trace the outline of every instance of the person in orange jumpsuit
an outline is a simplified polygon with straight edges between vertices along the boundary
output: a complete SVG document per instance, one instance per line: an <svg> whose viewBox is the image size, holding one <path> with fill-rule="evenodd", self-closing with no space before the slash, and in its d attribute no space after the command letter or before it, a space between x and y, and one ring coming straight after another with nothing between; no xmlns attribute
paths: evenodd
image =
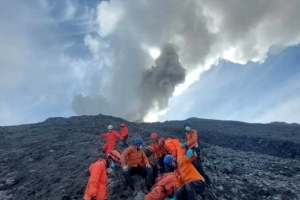
<svg viewBox="0 0 300 200"><path fill-rule="evenodd" d="M167 153L166 149L159 145L161 140L162 141L165 139L161 138L158 138L158 135L155 133L151 133L150 138L152 141L152 146L154 149L154 158L156 162L160 167L160 173L165 173L165 167L163 162L164 158Z"/></svg>
<svg viewBox="0 0 300 200"><path fill-rule="evenodd" d="M108 132L104 134L100 134L101 139L102 138L106 138L106 142L102 147L103 152L105 152L107 156L109 152L113 150L114 150L114 149L116 142L116 138L119 138L121 140L122 138L120 134L114 130L113 131L113 127L114 126L110 125L108 127Z"/></svg>
<svg viewBox="0 0 300 200"><path fill-rule="evenodd" d="M158 176L158 174L159 166L155 164L155 163L152 158L153 157L154 149L152 146L147 146L144 152L145 152L146 158L147 156L148 161L150 164L152 168L152 184L154 184L156 179Z"/></svg>
<svg viewBox="0 0 300 200"><path fill-rule="evenodd" d="M128 134L128 128L127 124L123 123L119 126L121 126L121 129L120 134L122 137L123 146L127 147L129 146L127 142Z"/></svg>
<svg viewBox="0 0 300 200"><path fill-rule="evenodd" d="M207 184L209 185L210 184L210 180L208 176L205 172L202 165L202 161L200 155L200 148L198 144L198 137L197 132L195 129L191 129L191 124L189 121L185 121L183 124L183 128L184 127L186 131L185 136L185 141L187 142L182 143L181 148L190 149L192 149L197 155L197 157L193 162L194 167L197 169L200 174L202 174L205 179Z"/></svg>
<svg viewBox="0 0 300 200"><path fill-rule="evenodd" d="M107 155L106 159L102 158L90 165L89 169L90 177L88 181L84 196L84 200L105 200L107 197L107 190L106 186L108 177L108 175L114 167L116 163L120 163L120 153L115 150L113 150Z"/></svg>
<svg viewBox="0 0 300 200"><path fill-rule="evenodd" d="M152 185L151 181L152 177L152 171L151 166L142 148L143 140L139 138L136 138L133 145L128 147L122 152L121 157L121 164L123 168L123 172L122 173L126 181L129 186L133 191L133 196L136 196L138 192L138 187L135 183L134 179L131 177L136 174L142 176L145 180L145 184L142 190L144 193L148 193L148 191L151 187Z"/></svg>
<svg viewBox="0 0 300 200"><path fill-rule="evenodd" d="M164 160L166 165L168 165L172 168L176 169L180 175L181 179L183 185L175 191L174 195L175 196L169 200L196 200L196 196L197 194L201 194L204 192L205 186L206 186L204 177L199 173L192 163L192 161L196 159L197 155L192 149L190 149L185 153L187 154L183 156L177 160L176 159L176 158L171 155L167 155Z"/></svg>
<svg viewBox="0 0 300 200"><path fill-rule="evenodd" d="M157 178L158 179L154 186L152 187L150 192L144 197L144 200L162 200L166 198L170 198L174 196L174 193L175 189L181 187L182 184L181 183L178 178L178 177L175 173L171 172L169 173L167 173Z"/></svg>

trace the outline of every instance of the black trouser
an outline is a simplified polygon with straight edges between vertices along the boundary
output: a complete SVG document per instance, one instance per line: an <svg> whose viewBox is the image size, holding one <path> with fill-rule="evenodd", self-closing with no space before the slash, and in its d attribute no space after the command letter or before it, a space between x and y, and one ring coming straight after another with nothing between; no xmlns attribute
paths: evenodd
<svg viewBox="0 0 300 200"><path fill-rule="evenodd" d="M161 174L166 172L164 162L164 157L167 155L163 155L160 157L159 158L158 162L159 160L159 164L161 168L160 167L160 172Z"/></svg>
<svg viewBox="0 0 300 200"><path fill-rule="evenodd" d="M128 185L133 189L135 184L134 180L132 176L137 174L138 175L143 176L141 177L145 179L145 184L148 188L149 187L151 186L152 178L152 172L153 174L152 167L148 168L144 166L139 165L136 167L128 167L128 169L127 171L123 171L122 173Z"/></svg>
<svg viewBox="0 0 300 200"><path fill-rule="evenodd" d="M209 184L210 184L210 180L206 173L205 173L203 168L202 163L200 156L200 149L199 145L198 147L193 146L195 147L192 147L192 151L193 150L197 153L197 157L192 163L197 170L204 178L206 183Z"/></svg>
<svg viewBox="0 0 300 200"><path fill-rule="evenodd" d="M124 137L122 141L123 142L123 146L128 147L129 146L126 140L127 140L128 136L128 135Z"/></svg>
<svg viewBox="0 0 300 200"><path fill-rule="evenodd" d="M152 167L152 172L153 170L152 177L152 185L156 184L155 183L155 181L158 176L158 167L155 165L151 165Z"/></svg>
<svg viewBox="0 0 300 200"><path fill-rule="evenodd" d="M196 195L199 194L203 193L205 188L205 184L203 181L199 180L195 180L188 183L177 189L174 194L177 199L178 200L187 200L185 199L192 200L196 200Z"/></svg>

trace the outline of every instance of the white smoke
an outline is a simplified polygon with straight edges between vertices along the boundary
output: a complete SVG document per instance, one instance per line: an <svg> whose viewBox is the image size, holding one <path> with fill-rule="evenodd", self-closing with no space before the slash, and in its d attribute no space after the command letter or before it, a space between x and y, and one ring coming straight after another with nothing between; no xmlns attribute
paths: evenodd
<svg viewBox="0 0 300 200"><path fill-rule="evenodd" d="M112 115L123 117L132 120L142 119L148 112L155 108L159 111L164 110L168 107L168 103L171 93L178 95L197 79L203 70L207 70L220 59L225 59L237 63L243 64L249 61L263 62L269 52L276 52L288 46L300 43L300 0L285 1L275 0L253 0L249 1L231 0L224 1L216 0L190 0L186 1L174 0L144 0L140 1L126 0L112 0L108 2L101 2L98 7L98 22L99 26L98 37L89 39L98 40L100 45L105 40L106 47L100 46L96 48L87 43L93 54L105 61L107 70L100 84L101 90L90 97L80 98L73 107L77 114L94 114L95 108L99 112L105 111ZM154 47L161 47L167 43L176 44L178 51L174 53L177 61L166 68L160 66L159 59L164 60L159 57L153 69L148 68L153 65L153 59L146 49ZM145 78L145 70L152 70L151 75L163 73L171 68L172 73L164 76L157 76L150 78ZM170 77L179 75L178 81L170 82ZM77 107L85 108L85 112L79 112ZM187 71L187 78L182 68L180 62ZM95 104L90 102L89 98L94 100ZM169 86L161 87L161 83ZM110 45L106 44L108 40Z"/></svg>

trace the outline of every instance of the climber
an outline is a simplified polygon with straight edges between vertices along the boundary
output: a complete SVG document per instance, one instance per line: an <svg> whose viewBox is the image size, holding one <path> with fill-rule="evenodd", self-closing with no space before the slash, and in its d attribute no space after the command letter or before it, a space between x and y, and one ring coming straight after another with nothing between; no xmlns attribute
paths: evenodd
<svg viewBox="0 0 300 200"><path fill-rule="evenodd" d="M152 187L150 192L145 196L144 200L162 200L166 198L171 198L175 195L174 194L175 189L181 187L181 183L180 182L178 186L177 178L176 174L172 172L170 172L158 177L156 182L154 186Z"/></svg>
<svg viewBox="0 0 300 200"><path fill-rule="evenodd" d="M123 123L119 126L121 126L121 129L120 134L122 137L123 146L127 147L129 146L126 140L127 140L128 136L128 128L127 124Z"/></svg>
<svg viewBox="0 0 300 200"><path fill-rule="evenodd" d="M183 124L183 128L184 127L186 131L185 136L185 142L182 143L181 148L192 149L197 154L197 158L193 161L193 164L199 173L205 178L206 182L209 186L210 182L210 180L208 176L204 171L200 155L200 148L198 144L198 139L197 132L195 129L191 129L191 124L189 121L185 121Z"/></svg>
<svg viewBox="0 0 300 200"><path fill-rule="evenodd" d="M119 164L120 162L120 154L116 150L112 150L107 156L106 159L102 158L90 165L89 169L90 177L88 181L84 197L84 200L105 200L107 197L107 190L106 186L108 177L108 175L112 170L117 163Z"/></svg>
<svg viewBox="0 0 300 200"><path fill-rule="evenodd" d="M145 184L142 189L142 190L145 194L148 193L148 192L151 187L152 171L151 166L142 148L143 143L143 139L138 138L134 140L133 145L128 147L122 152L121 157L121 164L123 168L123 172L122 173L127 183L133 191L133 196L136 196L138 191L138 187L135 183L133 178L131 177L136 174L137 174L141 176L145 179Z"/></svg>
<svg viewBox="0 0 300 200"><path fill-rule="evenodd" d="M148 161L150 164L152 168L152 185L154 184L156 179L158 176L158 174L159 166L155 164L154 160L153 162L153 158L154 148L151 146L147 146L144 152L145 152L146 158L147 156Z"/></svg>
<svg viewBox="0 0 300 200"><path fill-rule="evenodd" d="M185 153L187 154L183 156L177 160L176 159L176 158L171 155L169 155L165 156L164 161L165 165L167 165L171 168L175 169L180 176L182 182L182 186L175 191L174 195L175 196L169 200L186 200L184 199L192 200L196 200L196 196L197 194L201 194L204 192L205 186L205 180L202 175L198 172L191 162L197 157L196 153L191 149L190 149Z"/></svg>
<svg viewBox="0 0 300 200"><path fill-rule="evenodd" d="M108 132L104 134L100 134L101 139L102 138L106 138L106 142L102 147L103 152L106 153L107 156L109 152L113 150L114 150L114 149L116 142L116 138L122 139L121 135L117 133L114 129L113 131L113 127L114 126L110 125L108 127Z"/></svg>
<svg viewBox="0 0 300 200"><path fill-rule="evenodd" d="M160 173L164 173L165 172L165 168L163 162L165 155L167 154L166 149L159 145L159 141L165 140L162 138L159 139L157 134L155 133L151 133L150 137L152 141L152 146L154 149L154 158L156 162L160 167Z"/></svg>

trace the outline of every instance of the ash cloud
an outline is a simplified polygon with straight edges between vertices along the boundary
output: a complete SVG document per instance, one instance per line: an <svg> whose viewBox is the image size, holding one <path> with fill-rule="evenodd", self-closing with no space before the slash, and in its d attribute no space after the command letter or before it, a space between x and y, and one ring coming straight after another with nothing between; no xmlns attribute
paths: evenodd
<svg viewBox="0 0 300 200"><path fill-rule="evenodd" d="M243 64L249 61L258 62L263 62L271 49L299 44L300 40L300 25L299 21L300 15L300 1L294 0L289 2L266 0L262 4L261 0L245 1L194 0L184 1L169 0L135 1L112 0L108 2L101 2L97 9L97 15L98 30L97 34L89 37L89 43L85 45L90 48L96 63L103 63L100 81L95 82L96 87L100 88L98 92L91 93L73 106L73 110L78 114L94 114L94 110L101 112L107 112L111 115L122 117L129 120L142 120L152 109L156 112L166 109L174 88L181 83L189 85L193 83L203 71L208 69L222 59L237 63ZM166 51L162 44L175 44L179 47L175 54L168 54L166 59L163 55L154 62L147 49L153 47L162 47L161 51ZM87 86L82 88L82 93L87 93L92 86ZM82 113L78 107L85 107L86 111ZM89 82L87 70L85 82ZM181 62L187 72L180 68ZM90 103L89 96L96 104ZM106 45L101 46L104 41ZM149 69L154 63L156 65ZM87 104L92 106L82 106Z"/></svg>

